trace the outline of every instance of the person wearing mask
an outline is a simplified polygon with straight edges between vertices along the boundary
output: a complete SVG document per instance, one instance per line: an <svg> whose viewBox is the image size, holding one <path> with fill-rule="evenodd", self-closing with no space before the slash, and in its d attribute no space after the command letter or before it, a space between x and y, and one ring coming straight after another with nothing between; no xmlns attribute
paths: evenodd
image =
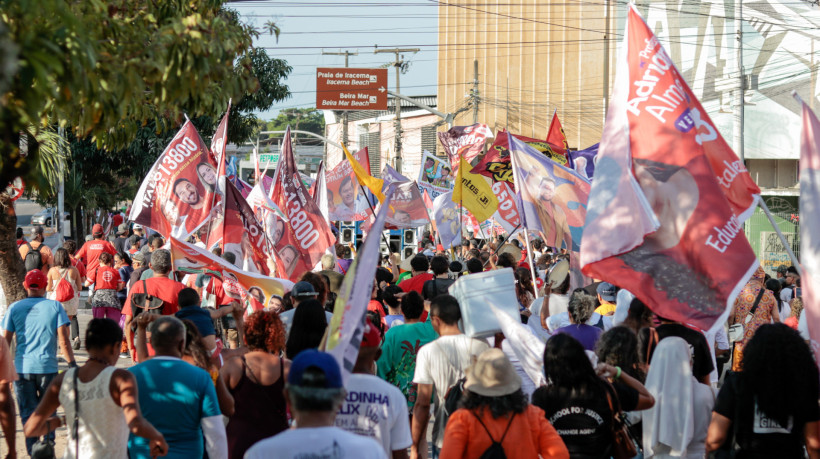
<svg viewBox="0 0 820 459"><path fill-rule="evenodd" d="M609 458L611 453L613 413L611 406L620 406L623 411L636 411L649 409L654 403L652 396L641 383L618 367L603 363L594 369L589 358L580 342L568 334L557 334L547 341L544 353L544 366L546 379L551 384L537 388L532 397L532 404L544 410L547 419L560 434L572 458Z"/></svg>
<svg viewBox="0 0 820 459"><path fill-rule="evenodd" d="M422 289L426 281L433 279L434 275L427 272L429 268L429 262L426 256L416 254L410 261L412 277L409 279L404 280L397 285L405 292L415 291L418 293L423 295Z"/></svg>
<svg viewBox="0 0 820 459"><path fill-rule="evenodd" d="M335 418L345 398L346 392L343 386L341 372L338 364L332 355L314 350L306 350L291 362L284 393L296 427L256 443L245 453L245 459L267 459L273 457L284 459L336 457L341 458L381 459L387 458L381 445L371 438L351 433L334 426Z"/></svg>
<svg viewBox="0 0 820 459"><path fill-rule="evenodd" d="M521 381L509 360L501 350L493 348L485 351L479 356L477 362L468 370L459 409L454 412L447 423L440 458L445 459L470 459L483 456L490 448L502 451L507 458L527 459L536 457L569 459L569 453L562 439L545 417L543 410L529 404L521 388Z"/></svg>
<svg viewBox="0 0 820 459"><path fill-rule="evenodd" d="M83 262L86 268L87 274L87 280L93 283L95 279L90 277L95 274L99 263L99 258L102 253L107 253L112 256L116 254L116 250L111 243L104 239L104 231L101 224L95 224L92 228L92 233L93 239L85 243L76 254L76 258Z"/></svg>
<svg viewBox="0 0 820 459"><path fill-rule="evenodd" d="M715 451L725 444L733 446L735 458L804 458L807 451L809 458L820 458L820 419L818 369L811 350L798 332L783 324L763 324L749 341L745 349L742 372L728 373L718 394L707 435L706 444L707 452ZM772 388L785 388L785 390L772 390Z"/></svg>
<svg viewBox="0 0 820 459"><path fill-rule="evenodd" d="M28 297L11 304L2 321L3 335L9 346L16 337L16 349L14 365L18 373L18 379L14 382L15 392L22 423L25 424L43 398L50 383L57 376L58 368L57 352L58 344L71 369L77 366L70 343L68 326L70 322L64 308L59 302L44 298L48 281L42 271L35 269L27 273L23 284ZM38 437L26 437L26 450L30 455L32 445L38 441ZM54 433L47 433L48 438L54 440Z"/></svg>
<svg viewBox="0 0 820 459"><path fill-rule="evenodd" d="M416 402L414 407L412 425L413 444L410 455L418 455L420 446L426 437L426 431L430 415L430 404L435 392L434 406L435 420L432 434L434 458L443 444L444 430L447 421L444 406L445 395L464 375L468 367L473 363L473 359L489 347L486 342L469 337L463 334L457 325L461 317L459 302L452 295L444 294L433 298L430 307L430 321L434 330L440 336L436 340L424 346L418 351L413 381L418 387Z"/></svg>
<svg viewBox="0 0 820 459"><path fill-rule="evenodd" d="M381 337L375 326L369 321L365 321L365 327L356 363L345 385L347 392L346 400L341 406L335 420L335 426L349 432L369 437L378 441L386 454L394 459L407 458L407 449L412 443L408 413L404 397L399 389L375 375L375 362L381 352Z"/></svg>
<svg viewBox="0 0 820 459"><path fill-rule="evenodd" d="M259 441L277 434L288 428L286 402L283 393L286 375L291 361L280 357L285 344L285 330L276 313L269 311L259 311L249 316L245 328L245 341L249 349L245 355L233 357L226 361L220 372L235 400L235 409L227 424L228 447L229 457L241 459L252 445Z"/></svg>
<svg viewBox="0 0 820 459"><path fill-rule="evenodd" d="M674 458L703 459L706 453L706 436L714 400L714 395L710 387L700 383L693 376L691 370L691 355L688 343L681 338L671 337L659 343L646 380L646 387L656 401L654 406L642 413L643 423L643 449L645 457L652 457L661 459Z"/></svg>
<svg viewBox="0 0 820 459"><path fill-rule="evenodd" d="M150 267L154 270L152 277L146 280L141 280L133 284L129 292L129 296L122 310L122 314L125 318L125 331L132 358L137 357L131 324L134 314L141 305L133 305L132 303L135 293L146 293L162 300L162 307L151 312L163 315L174 315L179 309L179 292L183 289L184 285L168 277L172 270L172 263L170 251L163 249L159 249L151 253Z"/></svg>
<svg viewBox="0 0 820 459"><path fill-rule="evenodd" d="M21 257L25 263L27 272L33 269L38 269L44 272L48 272L53 262L53 254L50 248L44 244L45 237L43 228L38 225L31 228L31 241L23 243L18 249ZM39 256L39 263L34 263L38 257L29 257L31 261L25 261L29 252L36 252Z"/></svg>
<svg viewBox="0 0 820 459"><path fill-rule="evenodd" d="M327 312L317 300L313 299L301 301L294 311L291 330L288 332L285 350L286 357L292 360L301 352L307 349L314 349L318 347L321 342L329 322Z"/></svg>
<svg viewBox="0 0 820 459"><path fill-rule="evenodd" d="M78 270L71 265L71 260L67 250L61 247L55 251L54 260L54 266L48 271L47 278L48 282L46 290L48 293L48 299L56 299L56 295L55 291L60 280L65 279L71 287L74 293L72 298L61 303L67 314L71 322L70 331L70 337L74 351L80 348L79 325L77 320L77 316L79 305L79 294L82 289L82 279Z"/></svg>
<svg viewBox="0 0 820 459"><path fill-rule="evenodd" d="M449 278L449 264L446 258L442 256L434 256L430 263L430 267L433 272L434 277L430 280L424 282L422 289L422 296L425 301L430 301L438 295L447 293L449 288L456 280Z"/></svg>
<svg viewBox="0 0 820 459"><path fill-rule="evenodd" d="M95 318L88 323L85 342L89 360L81 367L70 369L54 378L43 399L24 427L25 436L40 436L64 426L68 431L64 457L68 459L102 459L126 456L129 433L146 439L152 456L164 456L168 451L168 446L162 434L142 416L138 400L138 388L133 374L126 370L116 368L123 335L120 326L110 318ZM65 416L53 416L59 406L63 406ZM79 403L75 403L75 392L79 397ZM74 423L75 415L79 420L78 425Z"/></svg>
<svg viewBox="0 0 820 459"><path fill-rule="evenodd" d="M225 430L213 381L208 372L182 360L185 348L186 331L183 323L173 315L155 318L153 314L142 314L137 321L141 323L149 323L150 342L156 354L154 357L130 368L136 380L139 394L138 401L144 416L164 437L168 443L168 458L185 458L202 457L205 452L212 458L227 458L227 444ZM144 438L131 434L128 443L129 458L143 459L152 457L151 445Z"/></svg>
<svg viewBox="0 0 820 459"><path fill-rule="evenodd" d="M735 301L728 321L729 325L738 324L743 324L743 338L734 343L732 366L732 371L741 371L744 348L759 327L772 322L780 322L778 307L773 294L765 286L765 272L759 267L752 277L743 288ZM788 273L786 278L788 283L794 274Z"/></svg>

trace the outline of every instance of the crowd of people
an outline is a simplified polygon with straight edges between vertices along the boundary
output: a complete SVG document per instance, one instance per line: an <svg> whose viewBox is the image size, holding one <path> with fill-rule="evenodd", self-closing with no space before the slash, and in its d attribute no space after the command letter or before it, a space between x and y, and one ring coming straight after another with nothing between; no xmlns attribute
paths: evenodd
<svg viewBox="0 0 820 459"><path fill-rule="evenodd" d="M42 228L36 226L28 239L18 234L27 298L10 305L0 323L0 420L10 457L15 457L15 407L10 393L13 385L29 454L42 458L59 427L67 428L65 458L157 457L281 458L600 458L655 457L820 458L818 367L808 346L799 275L794 268L779 269L773 279L758 268L737 298L726 322L706 331L657 315L633 293L606 281L574 286L569 275L554 276L571 255L532 240L530 255L518 239L469 240L448 252L424 235L417 254L401 262L396 255L381 258L374 279L357 358L349 373L330 354L320 351L355 248L338 245L313 271L305 272L287 293L268 302L263 310L250 311L225 291L218 275L176 273L161 235L148 235L140 226L121 223L112 242L97 224L85 244L68 241L53 250L45 245ZM533 379L508 338L499 332L489 338L468 336L461 330L462 305L448 290L461 277L509 267L513 272L522 328L543 343L541 379ZM79 292L87 286L93 316L81 341L78 327ZM79 367L73 353L83 342L89 358ZM58 374L58 357L68 362L69 370ZM233 264L232 256L213 252Z"/></svg>

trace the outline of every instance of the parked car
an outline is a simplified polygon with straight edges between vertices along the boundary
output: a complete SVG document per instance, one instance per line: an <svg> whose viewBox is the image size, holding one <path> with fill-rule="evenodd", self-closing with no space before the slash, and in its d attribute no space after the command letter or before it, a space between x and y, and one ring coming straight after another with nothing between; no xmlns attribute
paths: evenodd
<svg viewBox="0 0 820 459"><path fill-rule="evenodd" d="M32 216L31 221L31 225L38 225L51 226L54 222L54 218L57 212L56 208L46 208L37 213ZM69 212L64 212L65 219L70 219L70 215Z"/></svg>

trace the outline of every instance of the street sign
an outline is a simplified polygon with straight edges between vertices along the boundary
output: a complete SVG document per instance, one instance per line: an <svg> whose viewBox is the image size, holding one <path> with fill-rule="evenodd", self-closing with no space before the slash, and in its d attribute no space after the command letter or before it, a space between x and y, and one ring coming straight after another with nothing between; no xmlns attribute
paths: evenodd
<svg viewBox="0 0 820 459"><path fill-rule="evenodd" d="M273 154L260 154L259 156L259 160L260 164L263 163L278 163L280 155L279 153L275 153Z"/></svg>
<svg viewBox="0 0 820 459"><path fill-rule="evenodd" d="M387 69L324 68L317 68L316 109L337 110L387 110Z"/></svg>

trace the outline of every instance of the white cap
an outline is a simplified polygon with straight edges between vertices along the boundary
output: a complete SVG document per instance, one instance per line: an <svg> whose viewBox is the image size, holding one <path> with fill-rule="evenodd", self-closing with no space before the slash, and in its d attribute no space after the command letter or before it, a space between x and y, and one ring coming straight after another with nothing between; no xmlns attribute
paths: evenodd
<svg viewBox="0 0 820 459"><path fill-rule="evenodd" d="M134 231L135 230L140 229L142 229L142 226L140 224L136 224L136 222L133 226Z"/></svg>

